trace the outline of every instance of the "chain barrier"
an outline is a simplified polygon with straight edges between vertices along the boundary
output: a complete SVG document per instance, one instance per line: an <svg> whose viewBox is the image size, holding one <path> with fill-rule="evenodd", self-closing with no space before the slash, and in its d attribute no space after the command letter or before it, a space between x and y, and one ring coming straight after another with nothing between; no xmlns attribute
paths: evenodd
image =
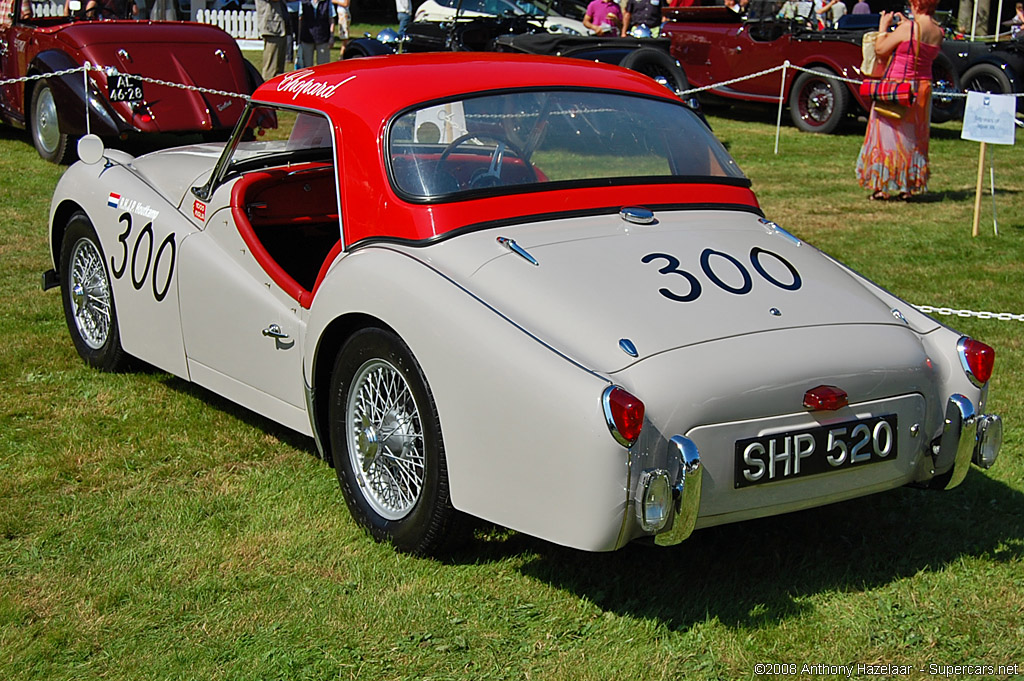
<svg viewBox="0 0 1024 681"><path fill-rule="evenodd" d="M24 82L60 77L77 73L91 71L105 72L108 76L121 74L115 67L104 67L87 64L82 66L41 74L36 74L5 80L0 80L0 86ZM124 74L141 81L162 86L215 95L250 100L250 95L166 81L135 74Z"/></svg>
<svg viewBox="0 0 1024 681"><path fill-rule="evenodd" d="M995 319L1001 321L1019 321L1024 322L1024 314L1017 314L1006 312L995 313L997 312L964 310L926 305L916 305L912 304L915 309L927 314L936 314L944 316L954 316L962 318Z"/></svg>
<svg viewBox="0 0 1024 681"><path fill-rule="evenodd" d="M787 60L784 64L752 74L731 79L723 82L686 90L680 93L681 96L695 94L740 82L764 76L787 68L811 74L828 79L840 81L859 86L864 80L849 78L835 74L793 65ZM967 92L933 92L933 96L960 98L967 98ZM1024 93L1011 93L1014 97L1019 98L1024 97Z"/></svg>
<svg viewBox="0 0 1024 681"><path fill-rule="evenodd" d="M681 92L681 96L696 94L767 75L787 68L816 75L824 78L858 85L864 81L794 65L787 60L784 64L754 73L701 87L691 88ZM245 99L249 99L251 95L172 82L134 74L124 74L147 83L208 94ZM82 66L43 74L37 74L4 80L0 80L0 86L24 82L64 76L88 70L102 71L112 76L120 73L115 67ZM967 97L967 92L943 92L934 94L943 97ZM1024 93L1014 93L1013 96L1019 98L1024 97Z"/></svg>

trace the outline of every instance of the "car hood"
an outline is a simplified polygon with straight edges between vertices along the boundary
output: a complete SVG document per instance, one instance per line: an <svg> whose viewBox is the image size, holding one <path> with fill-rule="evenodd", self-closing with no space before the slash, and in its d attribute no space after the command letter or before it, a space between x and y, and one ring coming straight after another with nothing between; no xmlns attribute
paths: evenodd
<svg viewBox="0 0 1024 681"><path fill-rule="evenodd" d="M227 34L215 27L196 24L174 24L139 22L98 21L72 24L60 31L60 39L81 53L81 58L94 64L128 74L139 74L157 80L243 95L251 93L254 84L250 84L240 51ZM146 133L221 130L229 129L237 122L245 103L245 98L175 88L145 81L143 91L150 117L135 115L131 106L122 102L112 105L129 124ZM105 91L108 86L106 73L96 73L93 77Z"/></svg>
<svg viewBox="0 0 1024 681"><path fill-rule="evenodd" d="M866 325L910 325L921 334L938 326L776 225L751 214L732 211L678 211L659 213L653 225L629 224L616 214L491 229L455 237L425 249L430 264L536 337L591 369L611 374L659 353L716 340L791 328ZM511 239L538 263L514 252L503 239ZM896 307L912 321L904 321L892 311Z"/></svg>

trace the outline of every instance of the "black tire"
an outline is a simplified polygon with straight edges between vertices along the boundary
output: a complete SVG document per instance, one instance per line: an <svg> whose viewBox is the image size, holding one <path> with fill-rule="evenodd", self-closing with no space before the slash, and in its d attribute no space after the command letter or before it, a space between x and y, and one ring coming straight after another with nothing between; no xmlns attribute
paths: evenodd
<svg viewBox="0 0 1024 681"><path fill-rule="evenodd" d="M791 119L796 127L802 131L825 134L833 133L843 120L848 109L850 96L845 83L830 77L835 75L831 70L821 67L815 67L807 71L802 71L796 80L790 92L789 103Z"/></svg>
<svg viewBox="0 0 1024 681"><path fill-rule="evenodd" d="M625 68L636 71L648 76L667 87L677 95L689 89L688 80L683 69L675 59L665 52L652 47L641 47L629 53L620 61L619 65Z"/></svg>
<svg viewBox="0 0 1024 681"><path fill-rule="evenodd" d="M366 328L355 333L343 346L336 359L332 375L329 411L330 443L335 469L346 502L355 520L377 540L390 542L400 551L423 555L437 555L464 539L465 517L451 506L446 460L437 409L423 373L406 344L393 332L379 328ZM384 398L385 409L370 408L381 403Z"/></svg>
<svg viewBox="0 0 1024 681"><path fill-rule="evenodd" d="M123 349L120 342L119 329L108 269L97 235L87 216L79 211L70 218L62 241L59 268L60 286L66 322L78 354L91 366L105 371L116 372L130 369L131 358Z"/></svg>
<svg viewBox="0 0 1024 681"><path fill-rule="evenodd" d="M66 165L74 159L75 153L74 139L59 130L59 117L52 91L48 82L42 79L33 89L29 113L29 127L34 146L43 159L54 163Z"/></svg>
<svg viewBox="0 0 1024 681"><path fill-rule="evenodd" d="M962 118L965 102L963 97L955 97L943 96L947 93L962 93L961 80L950 60L946 55L940 53L932 64L932 106L930 119L932 123L941 123Z"/></svg>
<svg viewBox="0 0 1024 681"><path fill-rule="evenodd" d="M980 63L969 68L964 74L961 80L965 91L987 92L993 94L1013 94L1012 86L1008 77L1002 70L993 64L985 63Z"/></svg>

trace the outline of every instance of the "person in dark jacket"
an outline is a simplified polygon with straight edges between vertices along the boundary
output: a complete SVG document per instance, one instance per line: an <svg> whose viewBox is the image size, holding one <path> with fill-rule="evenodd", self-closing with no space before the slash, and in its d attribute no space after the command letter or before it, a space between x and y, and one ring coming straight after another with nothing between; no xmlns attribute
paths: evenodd
<svg viewBox="0 0 1024 681"><path fill-rule="evenodd" d="M331 62L330 49L333 38L335 19L334 7L331 0L302 0L299 12L299 26L298 30L303 68L326 63Z"/></svg>

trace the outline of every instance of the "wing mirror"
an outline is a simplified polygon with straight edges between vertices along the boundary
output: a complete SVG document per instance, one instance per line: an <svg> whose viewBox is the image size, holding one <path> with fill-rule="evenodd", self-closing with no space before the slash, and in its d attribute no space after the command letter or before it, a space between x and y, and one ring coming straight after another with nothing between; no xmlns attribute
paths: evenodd
<svg viewBox="0 0 1024 681"><path fill-rule="evenodd" d="M101 138L94 134L87 134L80 138L77 145L77 151L79 159L84 163L89 165L93 165L99 162L103 157L105 150L105 146Z"/></svg>

